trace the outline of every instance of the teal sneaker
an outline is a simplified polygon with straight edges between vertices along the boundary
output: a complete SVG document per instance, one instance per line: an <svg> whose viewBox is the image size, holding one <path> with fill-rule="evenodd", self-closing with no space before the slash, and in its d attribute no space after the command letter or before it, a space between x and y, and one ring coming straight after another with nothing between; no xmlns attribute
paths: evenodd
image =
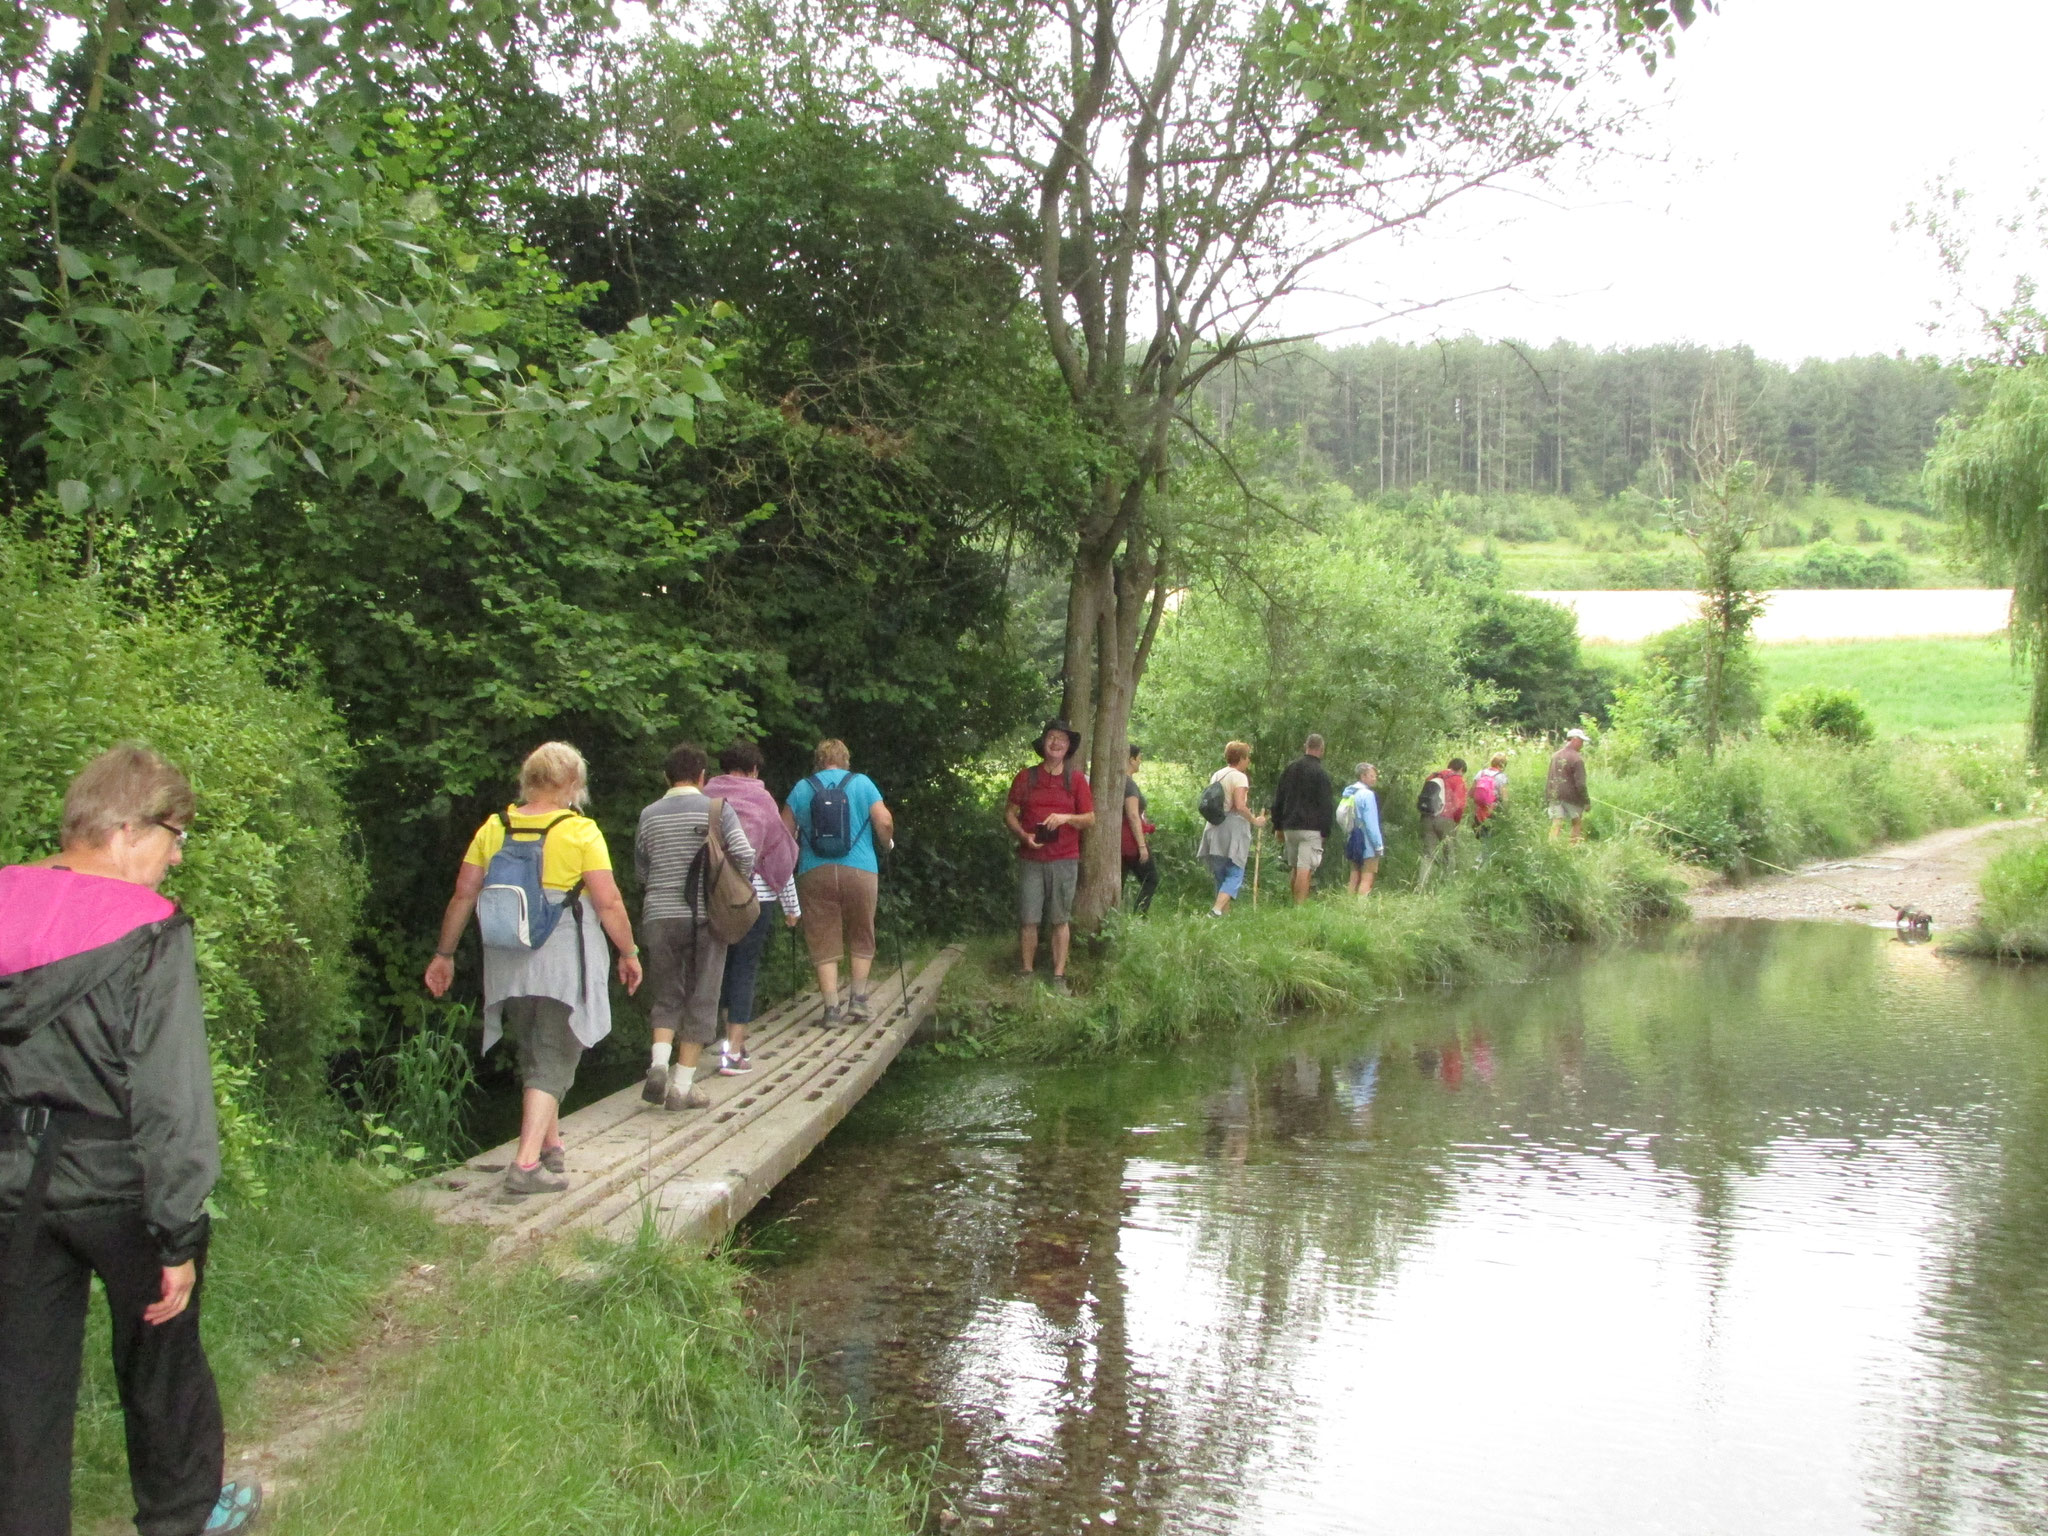
<svg viewBox="0 0 2048 1536"><path fill-rule="evenodd" d="M202 1529L202 1536L225 1536L248 1529L256 1519L262 1505L262 1491L259 1483L230 1481L223 1484L217 1502Z"/></svg>

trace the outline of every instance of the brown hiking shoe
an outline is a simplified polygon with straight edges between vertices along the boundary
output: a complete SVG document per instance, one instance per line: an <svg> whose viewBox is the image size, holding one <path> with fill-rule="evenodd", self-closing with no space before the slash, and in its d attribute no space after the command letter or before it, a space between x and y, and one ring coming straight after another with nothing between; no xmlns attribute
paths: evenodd
<svg viewBox="0 0 2048 1536"><path fill-rule="evenodd" d="M569 1186L566 1178L549 1172L545 1167L522 1168L515 1162L507 1170L504 1183L505 1194L516 1196L565 1192Z"/></svg>
<svg viewBox="0 0 2048 1536"><path fill-rule="evenodd" d="M663 1110L672 1111L708 1108L710 1101L702 1090L696 1087L694 1081L678 1079L668 1085L663 1101Z"/></svg>

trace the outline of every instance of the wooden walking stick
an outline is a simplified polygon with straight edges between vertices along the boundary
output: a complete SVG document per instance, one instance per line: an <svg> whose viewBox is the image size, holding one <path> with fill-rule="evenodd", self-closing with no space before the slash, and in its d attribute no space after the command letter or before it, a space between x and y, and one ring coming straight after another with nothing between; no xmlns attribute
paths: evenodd
<svg viewBox="0 0 2048 1536"><path fill-rule="evenodd" d="M1263 829L1254 826L1254 873L1252 897L1252 904L1255 911L1258 906L1259 891L1263 844Z"/></svg>

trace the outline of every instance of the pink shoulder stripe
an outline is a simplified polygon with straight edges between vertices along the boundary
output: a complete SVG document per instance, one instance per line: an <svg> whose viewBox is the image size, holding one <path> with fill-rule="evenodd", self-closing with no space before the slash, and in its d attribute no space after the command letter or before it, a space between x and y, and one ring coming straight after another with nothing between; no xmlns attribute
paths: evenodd
<svg viewBox="0 0 2048 1536"><path fill-rule="evenodd" d="M52 868L14 865L0 868L0 975L10 975L59 961L113 942L140 927L172 916L176 905L148 887L121 880Z"/></svg>

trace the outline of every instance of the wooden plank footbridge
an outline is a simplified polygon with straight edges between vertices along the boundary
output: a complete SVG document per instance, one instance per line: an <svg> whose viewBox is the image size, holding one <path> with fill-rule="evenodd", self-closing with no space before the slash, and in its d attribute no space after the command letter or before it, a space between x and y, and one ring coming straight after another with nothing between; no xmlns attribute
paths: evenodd
<svg viewBox="0 0 2048 1536"><path fill-rule="evenodd" d="M569 1188L558 1195L506 1196L501 1178L516 1145L509 1141L410 1188L410 1195L443 1220L494 1228L496 1252L579 1229L627 1240L649 1221L666 1237L704 1250L714 1245L820 1142L877 1080L934 1009L941 983L961 951L950 946L911 979L878 977L870 992L871 1020L823 1028L821 996L809 992L778 1006L748 1026L752 1073L734 1077L717 1077L715 1049L697 1081L711 1101L709 1108L671 1112L643 1102L638 1082L563 1118Z"/></svg>

